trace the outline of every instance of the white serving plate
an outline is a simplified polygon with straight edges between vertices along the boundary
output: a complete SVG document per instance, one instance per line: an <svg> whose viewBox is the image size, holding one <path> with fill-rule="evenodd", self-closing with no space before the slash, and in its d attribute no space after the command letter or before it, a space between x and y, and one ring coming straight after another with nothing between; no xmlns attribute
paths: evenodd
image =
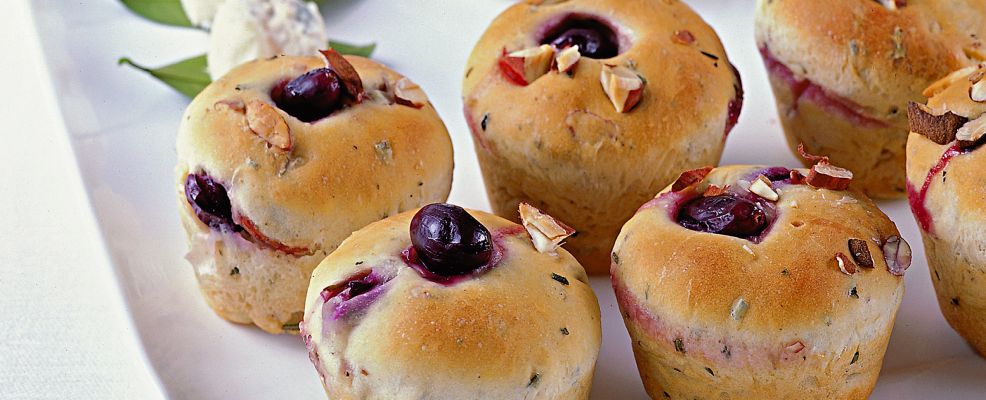
<svg viewBox="0 0 986 400"><path fill-rule="evenodd" d="M116 65L116 58L125 55L147 64L158 65L202 53L207 45L205 32L156 25L129 13L116 1L33 2L35 18L72 146L122 291L150 365L168 398L322 398L325 394L297 336L271 336L253 328L228 323L215 316L200 297L190 266L184 261L185 246L173 193L174 140L186 99L143 74ZM379 44L374 57L422 84L452 133L456 156L455 179L450 201L470 208L489 209L467 127L461 114L460 83L466 57L489 21L512 2L506 0L458 1L336 0L323 7L331 38ZM918 231L904 200L880 203L914 248L914 263L906 277L907 290L874 399L982 398L986 383L986 365L946 324L937 307ZM695 0L690 2L719 32L731 58L741 72L747 93L741 121L730 137L722 164L747 163L794 166L798 164L784 143L766 76L753 40L752 1ZM646 399L608 278L592 278L603 314L603 342L592 393L594 399Z"/></svg>

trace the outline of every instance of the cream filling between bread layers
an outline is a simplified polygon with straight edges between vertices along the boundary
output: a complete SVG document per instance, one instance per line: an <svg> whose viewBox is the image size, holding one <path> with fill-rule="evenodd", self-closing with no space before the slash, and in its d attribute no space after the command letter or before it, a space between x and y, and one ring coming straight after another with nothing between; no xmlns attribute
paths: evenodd
<svg viewBox="0 0 986 400"><path fill-rule="evenodd" d="M760 47L760 53L769 75L774 80L787 85L792 94L793 100L789 112L795 115L798 111L798 106L801 101L810 101L829 113L845 119L858 126L869 129L887 128L892 125L890 122L867 115L865 108L848 99L844 98L804 77L798 75L789 67L774 57L766 46Z"/></svg>
<svg viewBox="0 0 986 400"><path fill-rule="evenodd" d="M707 379L711 376L726 377L725 370L744 371L752 375L763 375L778 379L784 379L769 372L781 369L797 370L807 367L806 362L818 370L820 375L843 374L847 384L868 374L875 377L881 367L886 344L874 342L882 337L887 340L897 312L883 312L870 307L866 312L844 317L842 321L819 321L818 327L805 330L794 329L769 335L721 326L710 326L699 321L683 321L679 318L663 317L651 311L615 274L611 280L622 312L628 324L634 324L648 336L648 347L661 349L665 354L681 353L688 362L704 362L706 371L678 371L694 378ZM892 295L895 300L894 310L899 306L904 287L900 284ZM872 351L863 353L867 343ZM868 306L870 299L861 298ZM632 337L636 342L642 338Z"/></svg>

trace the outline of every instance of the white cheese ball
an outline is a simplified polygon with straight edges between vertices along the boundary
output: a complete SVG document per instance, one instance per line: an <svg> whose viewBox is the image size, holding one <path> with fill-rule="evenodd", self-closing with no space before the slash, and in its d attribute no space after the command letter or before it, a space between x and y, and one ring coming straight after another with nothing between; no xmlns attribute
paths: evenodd
<svg viewBox="0 0 986 400"><path fill-rule="evenodd" d="M219 7L226 0L181 0L181 4L188 19L194 26L206 27L210 26L213 19Z"/></svg>
<svg viewBox="0 0 986 400"><path fill-rule="evenodd" d="M219 8L212 23L209 52L207 56L209 73L213 80L217 79L236 66L255 59L271 57L277 55L312 55L328 45L324 22L315 4L296 0L227 0Z"/></svg>

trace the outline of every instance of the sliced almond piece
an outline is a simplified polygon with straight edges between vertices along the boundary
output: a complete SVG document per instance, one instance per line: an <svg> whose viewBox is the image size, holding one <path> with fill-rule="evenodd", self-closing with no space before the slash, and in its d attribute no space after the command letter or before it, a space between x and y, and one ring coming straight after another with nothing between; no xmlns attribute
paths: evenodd
<svg viewBox="0 0 986 400"><path fill-rule="evenodd" d="M562 73L567 73L574 70L574 68L581 58L579 51L579 46L575 45L559 51L555 57L555 68Z"/></svg>
<svg viewBox="0 0 986 400"><path fill-rule="evenodd" d="M834 255L840 270L844 273L848 275L854 275L858 270L857 265L847 256L843 252L839 252Z"/></svg>
<svg viewBox="0 0 986 400"><path fill-rule="evenodd" d="M986 114L985 114L976 119L968 122L956 131L955 136L959 146L963 148L975 145L986 133Z"/></svg>
<svg viewBox="0 0 986 400"><path fill-rule="evenodd" d="M887 238L882 247L884 255L884 259L887 265L888 271L895 276L903 276L911 264L912 258L911 248L907 242L901 237L895 235Z"/></svg>
<svg viewBox="0 0 986 400"><path fill-rule="evenodd" d="M969 95L972 100L976 102L986 102L986 80L981 79L981 78L971 86L969 91Z"/></svg>
<svg viewBox="0 0 986 400"><path fill-rule="evenodd" d="M394 86L394 91L395 101L399 104L416 108L421 108L428 103L428 98L422 89L415 83L405 77L398 80Z"/></svg>
<svg viewBox="0 0 986 400"><path fill-rule="evenodd" d="M640 102L645 85L644 80L632 70L625 67L604 65L601 72L600 81L604 91L611 101L617 112L624 113L630 111Z"/></svg>
<svg viewBox="0 0 986 400"><path fill-rule="evenodd" d="M867 268L874 268L874 263L866 241L853 238L855 239L849 239L848 244L850 254L854 260L860 267Z"/></svg>
<svg viewBox="0 0 986 400"><path fill-rule="evenodd" d="M941 115L935 115L930 108L925 105L914 102L908 103L908 118L911 131L925 136L934 142L941 145L947 144L956 139L956 131L966 123L968 119L953 113L949 111Z"/></svg>
<svg viewBox="0 0 986 400"><path fill-rule="evenodd" d="M955 71L941 79L933 83L924 90L922 94L925 97L929 98L950 86L964 79L976 71L980 67L976 65L972 65Z"/></svg>
<svg viewBox="0 0 986 400"><path fill-rule="evenodd" d="M797 185L806 183L806 177L797 170L791 170L790 173L790 178L791 184Z"/></svg>
<svg viewBox="0 0 986 400"><path fill-rule="evenodd" d="M853 175L851 171L825 163L819 163L812 167L806 180L809 185L817 188L821 188L833 190L846 190L851 182Z"/></svg>
<svg viewBox="0 0 986 400"><path fill-rule="evenodd" d="M519 210L523 225L531 237L534 247L540 252L545 253L554 254L563 241L576 232L575 230L540 210L526 203L520 203Z"/></svg>
<svg viewBox="0 0 986 400"><path fill-rule="evenodd" d="M714 184L710 184L703 194L703 197L713 197L721 195L727 192L729 188L729 184L724 187L720 187Z"/></svg>
<svg viewBox="0 0 986 400"><path fill-rule="evenodd" d="M709 166L682 172L672 185L672 192L677 192L700 182L711 172L713 168Z"/></svg>
<svg viewBox="0 0 986 400"><path fill-rule="evenodd" d="M290 151L292 147L292 139L290 133L290 129L283 117L277 112L275 108L260 100L253 100L246 105L246 117L249 128L256 134L263 139L270 145L282 150Z"/></svg>
<svg viewBox="0 0 986 400"><path fill-rule="evenodd" d="M776 202L779 198L778 193L773 189L771 181L765 175L761 175L750 184L750 192L770 201Z"/></svg>
<svg viewBox="0 0 986 400"><path fill-rule="evenodd" d="M332 48L320 51L330 68L338 74L348 94L358 103L362 102L364 97L364 90L362 80L358 73L349 61L342 55Z"/></svg>
<svg viewBox="0 0 986 400"><path fill-rule="evenodd" d="M554 48L546 44L537 47L529 48L509 53L504 52L500 60L499 64L502 71L509 79L520 85L525 86L533 82L538 78L546 74L550 69L554 56Z"/></svg>

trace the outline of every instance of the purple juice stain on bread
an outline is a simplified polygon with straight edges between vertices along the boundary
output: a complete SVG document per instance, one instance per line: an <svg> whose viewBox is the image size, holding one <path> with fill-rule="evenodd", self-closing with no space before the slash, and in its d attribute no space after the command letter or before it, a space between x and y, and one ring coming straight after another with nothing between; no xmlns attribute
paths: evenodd
<svg viewBox="0 0 986 400"><path fill-rule="evenodd" d="M231 203L226 188L220 183L204 172L187 175L184 186L186 199L194 211L198 219L212 229L223 232L234 232L243 229L233 222Z"/></svg>
<svg viewBox="0 0 986 400"><path fill-rule="evenodd" d="M270 95L278 107L293 116L304 122L312 122L324 118L345 105L346 91L338 74L330 68L320 68L310 71L289 81L280 83L273 88Z"/></svg>
<svg viewBox="0 0 986 400"><path fill-rule="evenodd" d="M547 26L540 40L541 44L549 44L558 49L562 49L579 45L579 55L594 59L607 59L617 56L620 51L619 37L613 28L607 23L593 16L578 14L569 14L560 20Z"/></svg>
<svg viewBox="0 0 986 400"><path fill-rule="evenodd" d="M417 260L429 274L425 276L447 278L474 273L489 266L494 255L494 248L490 231L464 209L450 204L437 203L425 206L416 213L410 223L410 235L412 246L406 257L410 261Z"/></svg>
<svg viewBox="0 0 986 400"><path fill-rule="evenodd" d="M371 269L354 275L339 283L324 288L320 294L323 301L323 317L326 321L331 320L337 320L361 314L380 297L386 289L393 277L375 269Z"/></svg>

